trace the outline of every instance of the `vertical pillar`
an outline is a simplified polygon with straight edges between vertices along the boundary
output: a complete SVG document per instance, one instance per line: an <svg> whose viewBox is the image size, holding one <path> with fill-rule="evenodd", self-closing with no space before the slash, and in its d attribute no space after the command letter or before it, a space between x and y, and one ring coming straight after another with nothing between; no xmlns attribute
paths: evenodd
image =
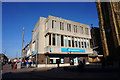
<svg viewBox="0 0 120 80"><path fill-rule="evenodd" d="M55 34L55 46L57 46L57 34Z"/></svg>
<svg viewBox="0 0 120 80"><path fill-rule="evenodd" d="M51 47L53 45L52 43L53 41L53 37L52 39L53 35L51 32Z"/></svg>

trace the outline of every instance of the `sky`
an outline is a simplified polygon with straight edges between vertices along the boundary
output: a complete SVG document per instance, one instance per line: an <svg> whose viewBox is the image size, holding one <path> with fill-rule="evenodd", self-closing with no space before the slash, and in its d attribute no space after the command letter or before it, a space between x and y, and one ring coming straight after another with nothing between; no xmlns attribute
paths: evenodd
<svg viewBox="0 0 120 80"><path fill-rule="evenodd" d="M46 17L49 15L50 15L73 21L89 25L90 27L92 23L94 25L92 26L99 27L98 20L97 10L95 2L60 2L3 2L2 5L2 52L6 55L11 59L16 57L20 57L21 56L22 42L22 30L24 26L24 37L25 43L24 41L24 46L28 44L32 38L32 31L37 22L40 16L41 17Z"/></svg>

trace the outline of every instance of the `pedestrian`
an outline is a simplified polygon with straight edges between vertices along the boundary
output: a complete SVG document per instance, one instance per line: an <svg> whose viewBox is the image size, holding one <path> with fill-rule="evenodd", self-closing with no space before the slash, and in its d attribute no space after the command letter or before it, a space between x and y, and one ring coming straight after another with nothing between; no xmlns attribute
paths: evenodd
<svg viewBox="0 0 120 80"><path fill-rule="evenodd" d="M12 61L11 65L11 69L13 69L14 63Z"/></svg>
<svg viewBox="0 0 120 80"><path fill-rule="evenodd" d="M29 62L27 60L26 62L26 68L30 67L29 66Z"/></svg>
<svg viewBox="0 0 120 80"><path fill-rule="evenodd" d="M84 64L81 60L78 66L77 66L79 71L83 71L84 68Z"/></svg>

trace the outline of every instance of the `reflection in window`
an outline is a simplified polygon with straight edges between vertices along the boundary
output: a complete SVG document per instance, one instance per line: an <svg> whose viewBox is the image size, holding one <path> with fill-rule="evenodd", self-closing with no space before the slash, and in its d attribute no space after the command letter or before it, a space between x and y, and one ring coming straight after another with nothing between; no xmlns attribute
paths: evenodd
<svg viewBox="0 0 120 80"><path fill-rule="evenodd" d="M62 22L60 22L60 30L64 30L64 23Z"/></svg>
<svg viewBox="0 0 120 80"><path fill-rule="evenodd" d="M68 37L68 46L71 47L71 37Z"/></svg>
<svg viewBox="0 0 120 80"><path fill-rule="evenodd" d="M75 45L77 48L77 38L75 38Z"/></svg>
<svg viewBox="0 0 120 80"><path fill-rule="evenodd" d="M87 48L89 48L89 42L87 38Z"/></svg>
<svg viewBox="0 0 120 80"><path fill-rule="evenodd" d="M81 47L84 48L83 41L83 39L81 39Z"/></svg>
<svg viewBox="0 0 120 80"><path fill-rule="evenodd" d="M74 37L72 37L72 47L74 47Z"/></svg>
<svg viewBox="0 0 120 80"><path fill-rule="evenodd" d="M85 32L88 36L89 35L88 28L85 28Z"/></svg>
<svg viewBox="0 0 120 80"><path fill-rule="evenodd" d="M60 39L58 34L57 36L57 46L60 46L60 40L58 39Z"/></svg>
<svg viewBox="0 0 120 80"><path fill-rule="evenodd" d="M84 46L86 49L86 39L84 39Z"/></svg>
<svg viewBox="0 0 120 80"><path fill-rule="evenodd" d="M53 45L55 45L55 34L53 34Z"/></svg>
<svg viewBox="0 0 120 80"><path fill-rule="evenodd" d="M67 24L67 31L71 32L71 24Z"/></svg>
<svg viewBox="0 0 120 80"><path fill-rule="evenodd" d="M67 47L67 37L65 35L64 39L65 43L65 47Z"/></svg>
<svg viewBox="0 0 120 80"><path fill-rule="evenodd" d="M80 27L80 33L83 34L83 27Z"/></svg>
<svg viewBox="0 0 120 80"><path fill-rule="evenodd" d="M52 28L56 28L56 21L54 20L52 20Z"/></svg>

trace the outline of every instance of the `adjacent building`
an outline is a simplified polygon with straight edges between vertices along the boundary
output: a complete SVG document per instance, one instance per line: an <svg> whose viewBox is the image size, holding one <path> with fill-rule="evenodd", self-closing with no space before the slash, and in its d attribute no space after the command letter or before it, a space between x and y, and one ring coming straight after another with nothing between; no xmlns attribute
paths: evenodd
<svg viewBox="0 0 120 80"><path fill-rule="evenodd" d="M60 64L71 63L76 64L80 61L83 61L85 63L87 60L88 62L88 54L94 53L90 46L91 33L90 32L90 26L85 24L80 23L72 21L57 17L51 16L50 15L46 18L44 17L40 17L38 21L33 30L32 43L31 41L32 48L31 46L32 57L33 57L35 61L36 59L38 64L56 64L58 62L62 63Z"/></svg>
<svg viewBox="0 0 120 80"><path fill-rule="evenodd" d="M103 52L105 59L108 55L109 56L115 59L118 59L118 56L120 59L119 55L120 57L120 50L119 52L120 46L120 2L96 2L97 9L98 13L99 23L101 38L102 42Z"/></svg>
<svg viewBox="0 0 120 80"><path fill-rule="evenodd" d="M102 44L100 33L100 28L98 27L93 27L93 24L91 24L91 37L90 44L91 42L91 47L93 50L93 54L89 55L90 58L88 59L92 59L88 61L93 62L100 62L103 57Z"/></svg>

